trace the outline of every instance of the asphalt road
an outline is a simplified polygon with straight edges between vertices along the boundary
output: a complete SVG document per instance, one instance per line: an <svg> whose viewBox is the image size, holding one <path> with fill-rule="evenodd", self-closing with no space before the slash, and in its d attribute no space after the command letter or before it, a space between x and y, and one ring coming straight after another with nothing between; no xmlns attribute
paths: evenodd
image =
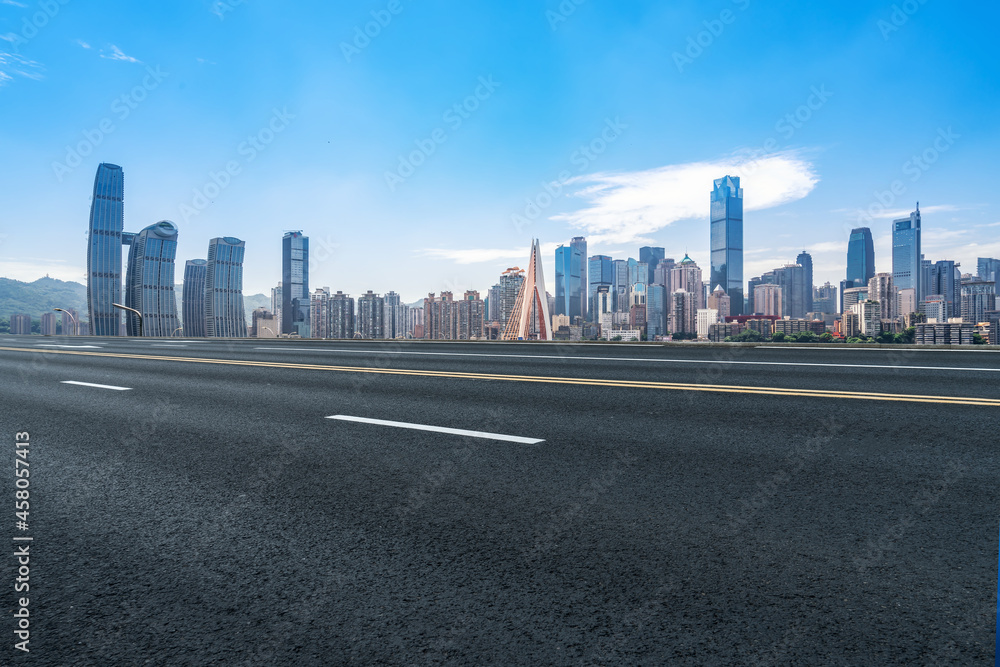
<svg viewBox="0 0 1000 667"><path fill-rule="evenodd" d="M30 654L14 650L15 558L4 563L0 664L68 665L609 664L747 665L988 664L994 655L1000 510L1000 352L578 345L96 339L0 336L0 438L7 450L0 479L6 539L31 535ZM30 432L30 531L14 527L14 433ZM493 439L340 419L336 416L474 431L542 442Z"/></svg>

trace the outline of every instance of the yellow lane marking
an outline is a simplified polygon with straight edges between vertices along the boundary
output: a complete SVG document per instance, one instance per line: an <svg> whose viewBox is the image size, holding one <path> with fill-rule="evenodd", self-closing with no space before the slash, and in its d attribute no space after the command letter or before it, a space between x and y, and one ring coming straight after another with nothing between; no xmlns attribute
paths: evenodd
<svg viewBox="0 0 1000 667"><path fill-rule="evenodd" d="M225 365L306 370L315 370L460 379L492 380L608 387L659 389L705 392L827 398L839 398L904 402L989 406L1000 407L1000 399L970 397L919 395L810 389L640 381L477 373L410 369L397 369L241 360L136 354L0 347L0 351L25 352L40 354L53 354Z"/></svg>

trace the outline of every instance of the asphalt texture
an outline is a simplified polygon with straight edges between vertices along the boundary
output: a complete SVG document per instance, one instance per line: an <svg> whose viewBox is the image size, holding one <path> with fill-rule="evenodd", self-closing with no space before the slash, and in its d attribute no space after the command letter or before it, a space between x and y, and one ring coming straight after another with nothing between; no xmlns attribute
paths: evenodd
<svg viewBox="0 0 1000 667"><path fill-rule="evenodd" d="M1000 505L1000 352L746 347L362 342L278 340L184 341L2 336L0 350L0 442L6 442L0 479L3 537L31 536L30 654L14 649L16 558L4 559L0 659L2 665L624 665L983 665L994 659ZM14 529L16 432L30 432L30 531ZM533 445L327 419L334 414L544 439ZM128 392L66 384L65 380L128 387ZM959 404L953 398L994 399L994 403Z"/></svg>

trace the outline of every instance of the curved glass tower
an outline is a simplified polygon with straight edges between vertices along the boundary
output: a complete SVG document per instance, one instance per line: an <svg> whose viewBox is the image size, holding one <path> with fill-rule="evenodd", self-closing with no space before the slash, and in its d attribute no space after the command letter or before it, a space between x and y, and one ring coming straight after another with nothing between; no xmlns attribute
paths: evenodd
<svg viewBox="0 0 1000 667"><path fill-rule="evenodd" d="M120 336L121 313L111 305L121 303L122 275L123 211L123 172L120 166L103 163L98 168L94 185L89 225L88 254L87 260L88 274L87 295L91 334L99 336Z"/></svg>
<svg viewBox="0 0 1000 667"><path fill-rule="evenodd" d="M162 221L147 227L135 235L129 252L125 288L125 305L142 313L142 325L140 329L139 319L134 313L126 312L127 336L170 337L179 326L176 308L176 298L174 290L174 270L178 231L176 225L169 221Z"/></svg>
<svg viewBox="0 0 1000 667"><path fill-rule="evenodd" d="M246 242L233 237L213 238L209 246L206 273L205 306L206 333L207 337L232 337L239 338L248 337L242 290L243 261Z"/></svg>
<svg viewBox="0 0 1000 667"><path fill-rule="evenodd" d="M743 271L743 191L740 185L740 178L728 176L715 180L710 204L711 262L710 282L712 286L721 286L731 298L731 315L742 315L744 306Z"/></svg>
<svg viewBox="0 0 1000 667"><path fill-rule="evenodd" d="M195 259L186 261L185 267L182 300L182 319L185 337L206 337L205 314L205 304L207 261L203 259Z"/></svg>

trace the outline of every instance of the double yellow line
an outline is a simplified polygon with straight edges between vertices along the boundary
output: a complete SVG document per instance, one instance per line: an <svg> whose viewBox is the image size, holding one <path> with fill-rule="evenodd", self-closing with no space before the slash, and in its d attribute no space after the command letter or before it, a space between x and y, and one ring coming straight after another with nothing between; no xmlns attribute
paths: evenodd
<svg viewBox="0 0 1000 667"><path fill-rule="evenodd" d="M790 388L638 381L480 373L407 369L399 369L273 362L181 357L175 356L58 350L44 350L25 348L0 347L0 351L130 359L223 365L392 375L555 384L722 393L821 398L836 398L901 402L989 406L1000 407L1000 399L952 396L939 396Z"/></svg>

